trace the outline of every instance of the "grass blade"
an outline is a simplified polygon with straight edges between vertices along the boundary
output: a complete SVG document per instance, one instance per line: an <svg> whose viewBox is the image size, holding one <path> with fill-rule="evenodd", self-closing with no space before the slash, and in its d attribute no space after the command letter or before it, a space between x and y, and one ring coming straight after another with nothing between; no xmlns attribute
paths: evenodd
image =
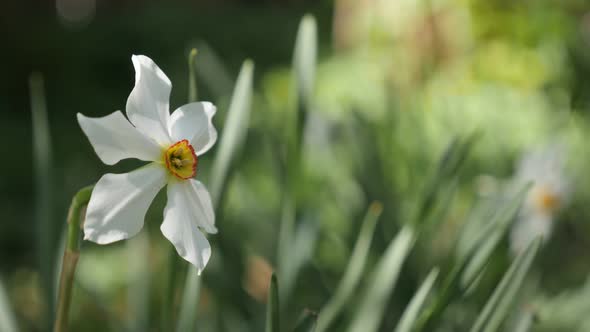
<svg viewBox="0 0 590 332"><path fill-rule="evenodd" d="M310 105L314 87L317 55L317 25L314 17L308 14L303 17L300 23L296 39L293 64L295 72L296 81L297 95L300 101L308 110Z"/></svg>
<svg viewBox="0 0 590 332"><path fill-rule="evenodd" d="M300 23L296 39L293 58L293 70L296 102L297 108L293 121L294 125L285 127L288 133L286 172L287 179L283 199L278 245L278 270L282 277L282 295L285 300L290 296L288 291L293 283L289 282L297 277L298 267L289 266L291 253L290 248L294 246L295 220L297 205L296 199L297 195L296 190L297 184L301 179L300 169L301 165L301 145L306 115L310 111L315 74L317 51L317 29L314 17L310 15L305 15ZM295 272L291 274L285 271Z"/></svg>
<svg viewBox="0 0 590 332"><path fill-rule="evenodd" d="M147 230L143 230L138 235L126 242L127 249L126 251L130 273L134 278L129 285L127 293L130 313L129 316L128 327L130 331L145 331L149 329L150 272L149 263L149 258L147 254L150 248L149 242L149 238Z"/></svg>
<svg viewBox="0 0 590 332"><path fill-rule="evenodd" d="M457 261L452 269L446 277L440 292L436 300L428 310L423 313L419 320L417 331L430 331L437 320L450 302L469 288L476 280L487 264L490 258L500 243L512 219L529 187L525 186L510 198L508 205L501 208L495 206L495 211L492 216L490 221L480 228L480 230L473 235L475 239L462 239L459 244L457 250ZM469 222L478 222L480 219L474 219ZM487 213L483 216L488 217Z"/></svg>
<svg viewBox="0 0 590 332"><path fill-rule="evenodd" d="M301 269L310 259L313 255L318 235L318 228L315 223L306 220L297 227L291 240L292 248L301 248L293 252L288 252L288 256L284 260L279 273L284 276L281 281L280 290L282 298L286 301L289 297L294 287Z"/></svg>
<svg viewBox="0 0 590 332"><path fill-rule="evenodd" d="M218 207L230 170L231 163L236 152L242 145L248 128L249 117L251 105L254 63L247 59L243 64L235 86L217 153L213 162L210 190L214 206ZM196 323L195 318L195 314L197 310L200 288L200 277L194 268L189 267L186 278L185 285L177 327L177 331L193 331Z"/></svg>
<svg viewBox="0 0 590 332"><path fill-rule="evenodd" d="M166 285L163 298L160 318L161 326L163 330L169 329L170 330L174 328L173 317L176 310L175 306L176 302L175 298L176 294L177 273L181 266L181 261L178 257L176 251L172 245L168 249L168 269ZM188 271L185 283L186 289L190 289L197 293L190 293L195 296L190 298L186 297L181 300L187 307L182 306L181 311L182 316L178 318L183 322L177 326L177 330L183 331L192 329L191 325L190 312L195 313L198 300L198 289L199 285L194 285L190 283L200 282L191 278L191 271ZM198 53L196 48L192 48L188 56L188 103L198 102L198 91L196 79L196 58ZM188 312L185 310L191 310Z"/></svg>
<svg viewBox="0 0 590 332"><path fill-rule="evenodd" d="M203 83L203 84L216 99L219 99L226 96L232 92L233 80L221 58L206 42L198 42L196 48L198 49L199 63L200 65L196 67L196 73Z"/></svg>
<svg viewBox="0 0 590 332"><path fill-rule="evenodd" d="M248 128L251 105L254 63L250 60L246 60L243 64L236 83L232 97L219 146L213 165L211 179L211 194L213 202L217 205L222 192L225 186L232 158L243 143Z"/></svg>
<svg viewBox="0 0 590 332"><path fill-rule="evenodd" d="M16 332L17 330L16 319L14 313L11 308L9 298L3 283L0 278L0 331L9 332Z"/></svg>
<svg viewBox="0 0 590 332"><path fill-rule="evenodd" d="M512 330L512 332L528 332L532 329L533 323L534 325L535 314L532 310L524 309L522 309L520 314Z"/></svg>
<svg viewBox="0 0 590 332"><path fill-rule="evenodd" d="M271 278L270 285L270 289L268 297L267 305L266 320L266 332L279 332L280 330L279 304L278 282L275 274L273 274Z"/></svg>
<svg viewBox="0 0 590 332"><path fill-rule="evenodd" d="M316 331L317 315L316 313L309 310L304 310L302 317L299 320L293 332L312 332Z"/></svg>
<svg viewBox="0 0 590 332"><path fill-rule="evenodd" d="M291 180L296 176L300 166L301 160L301 146L303 138L304 128L307 119L307 115L311 111L315 79L317 55L317 25L314 17L308 14L303 17L299 26L296 39L293 58L293 69L296 104L297 105L294 122L294 137L291 137L289 157L290 168L288 170Z"/></svg>
<svg viewBox="0 0 590 332"><path fill-rule="evenodd" d="M414 241L414 231L406 225L398 234L388 247L385 253L379 262L374 273L364 297L361 301L356 315L348 331L353 332L373 332L377 330L391 292L395 285L403 263L409 253Z"/></svg>
<svg viewBox="0 0 590 332"><path fill-rule="evenodd" d="M317 328L317 332L325 331L340 312L349 299L361 278L364 269L376 224L382 212L382 203L374 202L369 208L365 217L349 263L342 279L337 287L334 295L326 305L322 309L318 317Z"/></svg>
<svg viewBox="0 0 590 332"><path fill-rule="evenodd" d="M431 173L422 190L422 194L416 205L411 222L415 224L423 223L428 220L427 216L437 201L437 199L441 194L442 189L445 188L444 183L455 177L463 165L479 136L477 131L465 137L456 137L449 143L438 162L436 169Z"/></svg>
<svg viewBox="0 0 590 332"><path fill-rule="evenodd" d="M493 231L484 233L480 233L478 237L479 239L478 243L484 242L479 245L471 259L462 274L461 281L461 287L464 289L468 288L471 284L478 276L487 264L489 259L504 237L510 225L520 208L530 188L530 183L522 188L508 200L507 206L499 209L491 223L495 226Z"/></svg>
<svg viewBox="0 0 590 332"><path fill-rule="evenodd" d="M420 312L426 299L432 288L438 276L439 271L438 268L434 268L429 274L413 297L409 304L402 315L394 332L411 332L413 327L416 322Z"/></svg>
<svg viewBox="0 0 590 332"><path fill-rule="evenodd" d="M188 80L188 103L196 102L198 99L198 95L195 69L196 65L196 57L198 53L197 49L193 48L190 52L188 58L189 75Z"/></svg>
<svg viewBox="0 0 590 332"><path fill-rule="evenodd" d="M190 332L195 330L196 322L195 316L196 314L199 300L200 290L200 277L196 269L191 264L187 273L182 301L180 308L179 318L176 330L178 332Z"/></svg>
<svg viewBox="0 0 590 332"><path fill-rule="evenodd" d="M47 305L47 313L46 318L48 322L53 321L53 314L55 310L54 299L55 290L54 261L53 255L54 251L54 239L52 191L52 153L50 132L47 111L43 79L39 73L32 73L29 79L30 95L32 118L33 144L33 166L35 178L35 220L37 227L37 243L39 266L42 287L44 292L44 300Z"/></svg>
<svg viewBox="0 0 590 332"><path fill-rule="evenodd" d="M520 289L538 251L541 243L541 239L537 238L520 254L512 264L487 302L472 328L470 332L492 332L497 331L509 312L515 300L518 290Z"/></svg>

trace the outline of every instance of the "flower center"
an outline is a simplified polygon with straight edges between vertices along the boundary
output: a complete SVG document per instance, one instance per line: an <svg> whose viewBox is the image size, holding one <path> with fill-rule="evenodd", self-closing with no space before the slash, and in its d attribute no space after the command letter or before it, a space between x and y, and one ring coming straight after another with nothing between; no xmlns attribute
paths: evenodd
<svg viewBox="0 0 590 332"><path fill-rule="evenodd" d="M559 207L560 203L560 198L552 191L545 187L541 187L535 191L535 201L541 210L547 213L553 212Z"/></svg>
<svg viewBox="0 0 590 332"><path fill-rule="evenodd" d="M167 169L176 177L180 179L188 179L193 177L196 175L196 171L198 160L193 148L187 140L182 140L170 146L164 153L164 157Z"/></svg>

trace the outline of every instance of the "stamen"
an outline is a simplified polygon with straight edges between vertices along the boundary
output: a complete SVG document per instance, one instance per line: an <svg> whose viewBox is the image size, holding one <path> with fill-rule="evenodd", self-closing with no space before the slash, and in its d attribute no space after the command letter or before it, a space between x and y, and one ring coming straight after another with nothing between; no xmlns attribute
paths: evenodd
<svg viewBox="0 0 590 332"><path fill-rule="evenodd" d="M547 213L551 213L558 209L560 205L560 197L554 192L548 188L542 187L535 190L536 197L535 195L535 200L538 206L542 211Z"/></svg>
<svg viewBox="0 0 590 332"><path fill-rule="evenodd" d="M176 157L180 158L182 155L184 151L182 147L179 147L178 149L173 152L173 156Z"/></svg>
<svg viewBox="0 0 590 332"><path fill-rule="evenodd" d="M183 165L183 161L180 160L176 158L171 158L171 163L177 168L181 168Z"/></svg>
<svg viewBox="0 0 590 332"><path fill-rule="evenodd" d="M187 140L182 140L170 146L164 153L164 160L167 168L174 176L180 179L188 179L195 176L198 159L192 147Z"/></svg>

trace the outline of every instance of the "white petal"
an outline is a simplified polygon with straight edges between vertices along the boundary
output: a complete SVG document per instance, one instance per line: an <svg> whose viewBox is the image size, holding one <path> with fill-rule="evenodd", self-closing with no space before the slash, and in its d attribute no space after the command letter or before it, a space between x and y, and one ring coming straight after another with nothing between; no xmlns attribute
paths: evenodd
<svg viewBox="0 0 590 332"><path fill-rule="evenodd" d="M211 102L198 102L185 105L179 108L172 113L170 125L170 133L174 141L179 141L183 139L187 139L193 147L197 155L201 155L209 150L217 140L217 132L212 123L212 119L216 112L216 108Z"/></svg>
<svg viewBox="0 0 590 332"><path fill-rule="evenodd" d="M145 134L150 136L161 145L168 146L171 142L168 131L169 120L170 116L169 111L169 100L171 88L171 83L169 79L151 59L145 56L139 55L132 55L132 61L136 72L135 79L135 85L127 100L126 111L130 121L141 131Z"/></svg>
<svg viewBox="0 0 590 332"><path fill-rule="evenodd" d="M129 173L121 174L107 174L102 177L95 186L86 212L86 219L84 223L84 239L101 244L105 244L128 238L138 233L143 225L146 212L157 193L165 185L167 177L166 169L158 164L152 163Z"/></svg>
<svg viewBox="0 0 590 332"><path fill-rule="evenodd" d="M178 254L196 267L199 273L204 269L211 255L211 249L209 243L198 227L198 224L194 214L196 209L190 202L186 193L187 188L192 186L187 181L181 182L170 183L167 190L168 196L168 201L164 213L164 221L161 226L161 230L164 235L175 247Z"/></svg>
<svg viewBox="0 0 590 332"><path fill-rule="evenodd" d="M169 202L172 200L176 201L178 205L183 207L183 212L187 218L197 226L206 232L214 234L218 232L215 226L215 216L211 199L207 190L203 184L197 180L191 179L180 181L175 179L169 183L167 193Z"/></svg>
<svg viewBox="0 0 590 332"><path fill-rule="evenodd" d="M510 247L513 254L516 255L526 248L533 240L540 236L543 238L543 242L548 241L552 234L553 222L551 216L547 214L526 212L522 212L512 226L510 234Z"/></svg>
<svg viewBox="0 0 590 332"><path fill-rule="evenodd" d="M112 165L123 159L130 158L135 158L147 161L152 161L160 159L162 154L161 147L155 142L138 131L123 115L119 110L104 117L98 118L90 118L78 113L77 118L80 126L88 138L96 153L105 164Z"/></svg>

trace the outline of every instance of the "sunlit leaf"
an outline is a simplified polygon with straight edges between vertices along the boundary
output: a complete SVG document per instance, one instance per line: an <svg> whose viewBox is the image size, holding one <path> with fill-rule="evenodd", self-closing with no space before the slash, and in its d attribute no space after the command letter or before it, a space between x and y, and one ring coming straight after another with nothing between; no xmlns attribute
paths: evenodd
<svg viewBox="0 0 590 332"><path fill-rule="evenodd" d="M196 73L206 87L217 100L228 95L232 92L233 80L225 64L218 54L205 42L198 42L196 48L198 51L198 61L199 65L195 67Z"/></svg>
<svg viewBox="0 0 590 332"><path fill-rule="evenodd" d="M423 313L419 320L419 331L427 331L432 328L436 321L451 301L457 298L467 290L469 286L474 283L487 264L492 254L497 248L509 225L522 202L522 200L529 187L527 186L522 188L510 197L505 205L496 206L491 218L485 225L492 225L482 227L479 232L474 232L474 238L467 241L460 241L459 245L462 246L452 269L446 276L440 291L436 299L427 311ZM483 214L483 216L488 216L488 214Z"/></svg>
<svg viewBox="0 0 590 332"><path fill-rule="evenodd" d="M296 78L297 97L299 98L301 103L305 105L304 107L309 108L313 92L315 79L317 51L317 25L315 19L312 15L305 15L301 21L296 39L293 64Z"/></svg>
<svg viewBox="0 0 590 332"><path fill-rule="evenodd" d="M513 326L511 332L527 332L531 331L531 329L534 323L535 318L535 314L532 310L522 309Z"/></svg>
<svg viewBox="0 0 590 332"><path fill-rule="evenodd" d="M477 250L470 260L463 273L461 279L461 286L466 289L477 277L486 265L489 259L505 235L524 200L531 185L526 185L510 197L505 205L500 207L492 220L488 222L495 226L491 230L484 228L480 234L476 236L476 243L478 246Z"/></svg>
<svg viewBox="0 0 590 332"><path fill-rule="evenodd" d="M293 332L312 332L316 331L317 315L316 313L308 310L305 310L299 320Z"/></svg>
<svg viewBox="0 0 590 332"><path fill-rule="evenodd" d="M189 269L187 273L180 309L179 317L176 330L178 332L189 332L195 330L196 322L195 316L196 316L200 293L201 281L201 277L193 266L189 266Z"/></svg>
<svg viewBox="0 0 590 332"><path fill-rule="evenodd" d="M306 115L310 108L315 75L317 44L317 30L315 20L312 15L305 15L301 21L297 35L293 57L293 71L295 83L297 110L293 125L289 122L288 129L292 135L288 145L287 186L284 194L278 245L278 268L281 278L281 295L285 299L289 298L291 289L305 260L300 259L306 257L300 254L293 260L291 248L295 246L295 241L301 241L306 239L297 239L298 234L312 228L308 226L295 228L297 205L296 197L298 184L301 180L301 143L303 139L303 128L305 123Z"/></svg>
<svg viewBox="0 0 590 332"><path fill-rule="evenodd" d="M368 284L368 288L357 308L356 313L350 326L348 331L353 332L370 332L377 331L389 298L398 278L402 265L410 251L414 241L414 232L407 226L398 233L395 239L391 242L383 256L380 260L373 275L370 279Z"/></svg>
<svg viewBox="0 0 590 332"><path fill-rule="evenodd" d="M214 204L218 204L220 196L225 185L230 165L237 151L243 144L248 129L252 95L252 86L254 65L252 61L246 60L243 64L235 86L231 101L217 150L212 169L210 191Z"/></svg>
<svg viewBox="0 0 590 332"><path fill-rule="evenodd" d="M266 332L279 332L280 330L279 304L278 283L276 276L273 274L271 278L270 284L270 288L268 296L266 316Z"/></svg>
<svg viewBox="0 0 590 332"><path fill-rule="evenodd" d="M49 316L49 321L53 321L51 317L54 310L55 283L54 276L54 241L53 208L52 198L53 194L52 173L52 151L51 140L44 89L43 77L39 74L35 73L30 76L29 80L33 136L33 164L35 184L35 220L37 227L37 245L40 268L40 275Z"/></svg>
<svg viewBox="0 0 590 332"><path fill-rule="evenodd" d="M147 254L149 251L149 240L147 230L144 230L126 243L127 249L127 254L129 273L132 278L128 288L128 299L130 313L129 328L133 331L146 331L149 326L149 308L150 286L149 257Z"/></svg>
<svg viewBox="0 0 590 332"><path fill-rule="evenodd" d="M523 283L528 272L532 265L541 243L541 239L537 238L520 254L511 265L487 302L470 331L473 332L493 332L498 330L516 301L516 296Z"/></svg>
<svg viewBox="0 0 590 332"><path fill-rule="evenodd" d="M375 202L369 208L365 217L349 262L343 277L336 289L334 295L322 309L319 315L317 325L317 332L325 331L340 312L347 302L360 280L363 273L373 236L375 226L382 212L382 204Z"/></svg>
<svg viewBox="0 0 590 332"><path fill-rule="evenodd" d="M196 74L195 70L196 66L197 49L193 48L190 52L188 58L189 75L188 80L188 103L196 102L198 99L198 95L196 79Z"/></svg>
<svg viewBox="0 0 590 332"><path fill-rule="evenodd" d="M16 318L13 311L12 311L8 295L5 286L0 278L0 331L7 332L14 332L18 331L16 323Z"/></svg>
<svg viewBox="0 0 590 332"><path fill-rule="evenodd" d="M214 206L217 208L231 168L231 164L235 154L243 145L248 127L251 104L254 63L247 59L243 64L235 85L234 90L219 143L219 147L214 160L211 177L210 192ZM194 268L189 267L186 278L184 290L182 297L180 313L178 320L177 331L193 331L196 323L195 318L198 303L200 288L200 277Z"/></svg>
<svg viewBox="0 0 590 332"><path fill-rule="evenodd" d="M429 274L422 284L418 291L414 295L412 299L406 308L394 332L411 332L414 325L417 319L425 301L432 288L437 277L439 272L438 268L434 268Z"/></svg>
<svg viewBox="0 0 590 332"><path fill-rule="evenodd" d="M293 248L298 248L298 250L289 252L282 260L280 273L284 276L281 281L280 289L282 298L284 299L288 298L294 286L300 271L300 270L312 256L318 236L318 228L316 224L310 221L303 221L296 229L295 233L291 239Z"/></svg>
<svg viewBox="0 0 590 332"><path fill-rule="evenodd" d="M429 213L443 190L446 186L444 184L455 177L471 151L475 142L479 136L477 131L465 137L455 137L448 145L441 157L435 170L431 173L422 190L422 194L417 202L412 220L413 223L421 224L425 222Z"/></svg>

